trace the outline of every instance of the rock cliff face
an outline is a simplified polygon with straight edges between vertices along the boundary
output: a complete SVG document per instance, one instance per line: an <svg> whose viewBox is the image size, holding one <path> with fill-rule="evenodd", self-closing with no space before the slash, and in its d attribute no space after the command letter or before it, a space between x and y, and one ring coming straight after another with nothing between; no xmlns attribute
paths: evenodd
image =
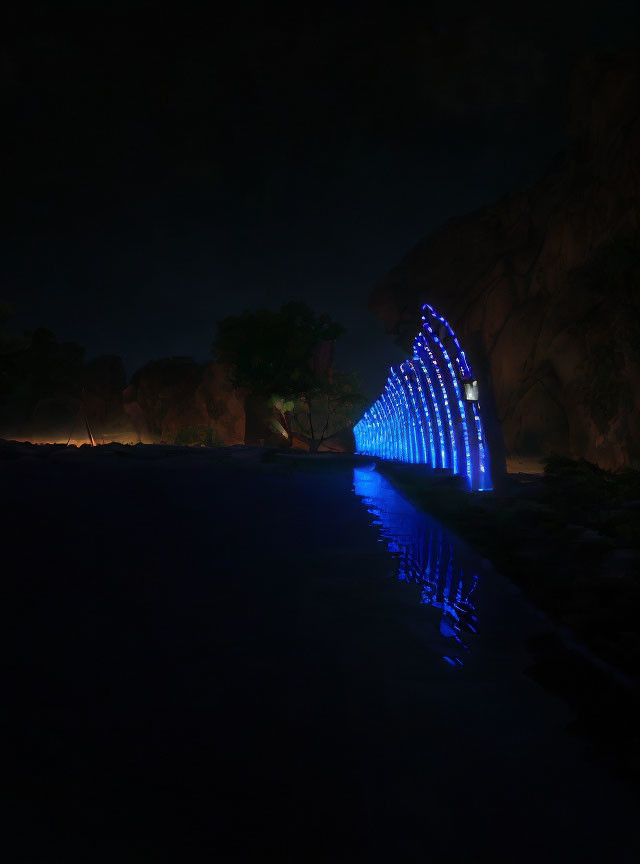
<svg viewBox="0 0 640 864"><path fill-rule="evenodd" d="M74 343L59 343L51 331L42 328L19 337L8 335L0 329L0 437L41 442L71 442L77 444L89 442L87 423L97 443L115 441L123 443L162 441L186 444L243 444L245 431L244 393L231 386L226 368L218 363L198 364L189 358L170 358L149 363L135 374L128 387L123 362L119 356L107 354L85 362L83 347ZM8 317L7 307L0 303L0 326Z"/></svg>
<svg viewBox="0 0 640 864"><path fill-rule="evenodd" d="M484 404L501 428L507 456L543 456L551 452L586 458L610 469L640 465L640 65L638 56L619 55L587 59L575 72L570 100L567 153L548 175L539 182L443 228L423 241L376 289L370 302L373 310L409 352L419 326L421 303L429 302L450 320L486 386Z"/></svg>
<svg viewBox="0 0 640 864"><path fill-rule="evenodd" d="M224 367L214 361L202 367L190 358L172 357L150 363L134 374L131 382L124 392L124 408L140 440L147 442L164 441L172 443L235 444L244 443L245 424L244 395L230 385Z"/></svg>

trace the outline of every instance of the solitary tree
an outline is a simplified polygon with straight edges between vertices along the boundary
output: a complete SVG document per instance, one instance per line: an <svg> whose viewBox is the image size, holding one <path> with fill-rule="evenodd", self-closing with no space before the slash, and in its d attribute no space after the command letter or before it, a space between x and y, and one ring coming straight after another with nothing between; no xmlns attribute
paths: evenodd
<svg viewBox="0 0 640 864"><path fill-rule="evenodd" d="M353 425L366 401L360 389L355 373L329 369L329 374L319 374L314 386L299 397L295 404L293 415L296 428L307 441L312 452L317 452L322 445L329 446L325 442L338 432Z"/></svg>
<svg viewBox="0 0 640 864"><path fill-rule="evenodd" d="M317 436L312 405L323 398L334 414L340 400L337 395L340 381L345 381L332 368L332 345L344 332L343 327L328 316L316 316L306 303L292 302L284 305L277 311L264 308L229 317L220 322L213 348L216 358L229 365L232 384L266 400L275 414L271 425L283 435L289 445L293 443L292 414L298 415L300 432L309 439L311 448L317 448L315 442L324 439L330 424L324 420ZM300 420L305 413L309 416L307 421Z"/></svg>

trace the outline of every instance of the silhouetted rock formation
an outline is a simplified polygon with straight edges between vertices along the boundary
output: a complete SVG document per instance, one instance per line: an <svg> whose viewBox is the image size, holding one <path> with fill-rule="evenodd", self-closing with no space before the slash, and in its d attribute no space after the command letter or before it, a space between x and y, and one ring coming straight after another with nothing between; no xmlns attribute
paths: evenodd
<svg viewBox="0 0 640 864"><path fill-rule="evenodd" d="M131 382L124 392L124 409L136 431L139 440L177 443L230 444L243 443L245 422L244 396L231 386L225 368L215 362L202 365L187 357L171 357L150 363L134 374Z"/></svg>
<svg viewBox="0 0 640 864"><path fill-rule="evenodd" d="M72 343L58 343L51 331L42 328L25 334L22 339L7 337L3 338L3 348L0 354L0 434L6 436L28 436L45 429L69 433L74 417L77 412L82 385L83 349Z"/></svg>
<svg viewBox="0 0 640 864"><path fill-rule="evenodd" d="M448 224L418 245L373 293L371 307L409 352L420 322L421 303L429 302L451 321L473 361L492 386L507 453L512 456L545 455L550 452L585 458L611 469L640 463L640 69L638 56L618 55L587 59L575 72L570 99L569 148L562 161L542 180L460 220Z"/></svg>
<svg viewBox="0 0 640 864"><path fill-rule="evenodd" d="M189 358L170 358L150 363L134 375L128 387L121 357L105 354L85 363L83 348L75 343L59 343L51 331L42 328L18 337L0 331L0 437L39 442L70 442L80 444L89 441L88 424L97 443L115 441L124 443L162 441L186 444L243 444L245 423L244 396L230 384L225 368L218 363L198 364ZM0 304L0 326L8 319L10 311L6 304Z"/></svg>
<svg viewBox="0 0 640 864"><path fill-rule="evenodd" d="M58 341L52 332L43 327L19 337L0 333L0 436L35 441L65 442L69 439L79 444L89 440L85 419L89 423L99 444L102 440L136 440L122 405L122 391L126 382L122 360L115 356L101 356L85 364L83 347L74 343ZM0 319L9 317L6 313Z"/></svg>

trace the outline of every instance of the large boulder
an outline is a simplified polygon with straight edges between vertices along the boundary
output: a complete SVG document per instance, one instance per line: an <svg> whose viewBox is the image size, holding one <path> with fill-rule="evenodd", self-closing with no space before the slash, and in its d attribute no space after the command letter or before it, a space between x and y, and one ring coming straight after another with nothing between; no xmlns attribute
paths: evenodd
<svg viewBox="0 0 640 864"><path fill-rule="evenodd" d="M371 299L371 307L408 352L419 326L421 304L427 301L449 319L485 383L484 405L501 431L508 457L544 456L551 452L586 458L609 469L640 465L640 101L640 62L636 55L611 55L589 58L575 72L570 96L569 149L551 172L539 182L444 227L418 245L378 286Z"/></svg>
<svg viewBox="0 0 640 864"><path fill-rule="evenodd" d="M226 369L215 361L202 365L187 357L171 357L149 363L134 375L129 386L124 391L124 409L136 431L139 440L147 442L161 441L190 444L243 443L245 422L244 395L231 385Z"/></svg>

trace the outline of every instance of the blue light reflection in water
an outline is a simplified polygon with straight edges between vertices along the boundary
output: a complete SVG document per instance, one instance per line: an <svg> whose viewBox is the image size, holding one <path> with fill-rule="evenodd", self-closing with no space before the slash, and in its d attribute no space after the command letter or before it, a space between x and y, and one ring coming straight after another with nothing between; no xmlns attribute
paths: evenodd
<svg viewBox="0 0 640 864"><path fill-rule="evenodd" d="M460 548L460 542L454 538L432 517L419 511L397 491L387 479L372 467L354 468L354 493L361 497L390 552L397 563L398 579L421 586L420 603L440 611L439 631L443 639L443 660L453 667L461 666L477 631L477 619L474 601L478 580L468 553Z"/></svg>

